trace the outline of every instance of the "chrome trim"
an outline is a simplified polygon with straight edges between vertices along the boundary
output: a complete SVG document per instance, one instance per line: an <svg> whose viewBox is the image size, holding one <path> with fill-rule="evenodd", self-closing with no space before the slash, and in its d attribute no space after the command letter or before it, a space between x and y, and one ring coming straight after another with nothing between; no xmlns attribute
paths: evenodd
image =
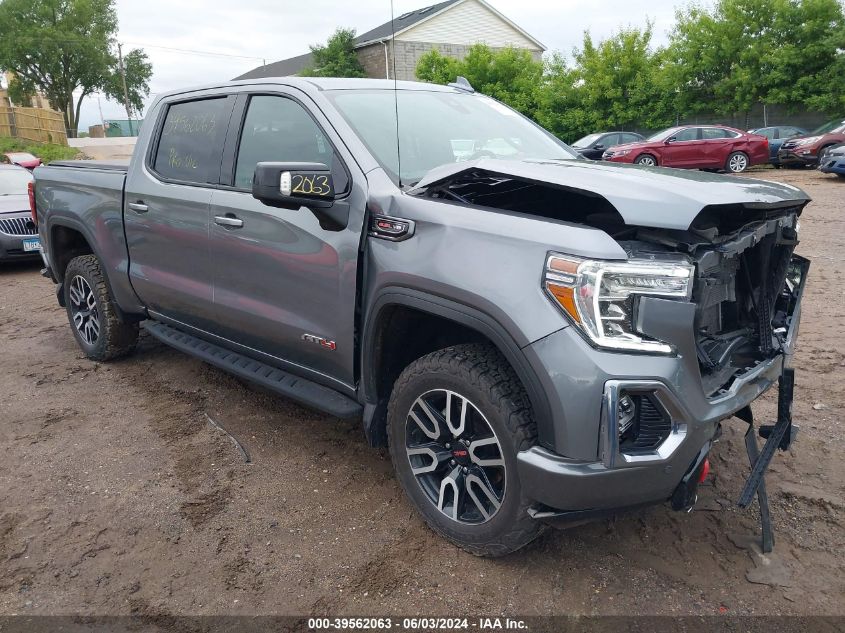
<svg viewBox="0 0 845 633"><path fill-rule="evenodd" d="M13 217L11 218L0 218L0 233L13 237L24 237L37 236L38 232L37 228L28 217Z"/></svg>
<svg viewBox="0 0 845 633"><path fill-rule="evenodd" d="M682 444L688 434L688 425L686 421L689 417L683 406L665 384L659 381L647 380L640 381L610 380L605 383L602 405L600 433L600 458L607 469L623 467L629 465L639 465L663 462L669 459ZM631 392L646 392L652 394L671 421L670 435L657 447L650 451L631 454L620 451L617 417L619 395L622 391Z"/></svg>

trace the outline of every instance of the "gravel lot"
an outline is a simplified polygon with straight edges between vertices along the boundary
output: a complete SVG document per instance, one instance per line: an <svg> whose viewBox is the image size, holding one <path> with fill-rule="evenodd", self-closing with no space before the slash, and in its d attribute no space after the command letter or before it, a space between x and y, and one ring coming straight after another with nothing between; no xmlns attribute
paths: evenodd
<svg viewBox="0 0 845 633"><path fill-rule="evenodd" d="M845 180L808 171L754 171L750 176L779 179L805 188L815 200L803 215L800 253L813 259L798 350L795 418L802 431L791 453L777 455L768 479L777 539L775 554L763 558L746 545L758 526L756 508L741 512L734 503L748 469L742 442L744 423L730 421L712 459L713 470L694 512L682 514L658 507L565 531L550 530L526 550L501 560L476 559L434 536L410 509L393 477L387 452L368 448L358 422L340 422L254 388L144 336L134 357L108 365L84 360L69 331L64 311L56 304L53 284L38 275L38 265L0 266L0 598L0 614L274 614L445 615L845 613L845 487L842 418L845 413L845 217ZM227 436L208 422L207 415L238 438L252 457L249 465ZM770 394L755 408L758 418L773 418L775 398Z"/></svg>

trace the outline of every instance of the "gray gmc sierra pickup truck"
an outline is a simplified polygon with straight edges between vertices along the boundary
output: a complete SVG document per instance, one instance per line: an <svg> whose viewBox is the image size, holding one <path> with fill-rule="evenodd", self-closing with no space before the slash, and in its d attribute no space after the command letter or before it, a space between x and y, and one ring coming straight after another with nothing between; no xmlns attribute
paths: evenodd
<svg viewBox="0 0 845 633"><path fill-rule="evenodd" d="M798 188L759 180L587 161L522 115L460 83L446 86L375 80L282 78L235 82L161 95L150 109L129 165L89 161L55 163L35 170L34 207L46 265L77 342L89 358L105 362L133 351L141 323L152 336L218 367L338 417L362 416L365 435L373 445L388 445L400 485L433 530L478 555L503 555L532 541L547 521L569 523L644 504L670 501L677 510L691 508L721 421L735 415L752 424L750 403L780 379L783 420L788 418L792 392L783 385L796 336L808 261L794 255L800 213L810 199ZM758 462L764 470L773 438L785 447L792 431L779 420ZM746 496L764 492L759 471Z"/></svg>

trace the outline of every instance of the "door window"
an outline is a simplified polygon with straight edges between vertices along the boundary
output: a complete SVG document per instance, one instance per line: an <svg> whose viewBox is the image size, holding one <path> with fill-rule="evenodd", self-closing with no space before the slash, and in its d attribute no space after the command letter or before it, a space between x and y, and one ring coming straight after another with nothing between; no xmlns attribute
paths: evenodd
<svg viewBox="0 0 845 633"><path fill-rule="evenodd" d="M159 138L153 165L155 172L167 179L200 184L215 183L219 172L224 135L229 111L226 97L222 97L171 104L168 108Z"/></svg>
<svg viewBox="0 0 845 633"><path fill-rule="evenodd" d="M605 149L619 144L619 134L610 134L600 139L598 144L602 145Z"/></svg>
<svg viewBox="0 0 845 633"><path fill-rule="evenodd" d="M697 140L698 136L698 128L688 128L678 131L674 136L675 142L690 141Z"/></svg>
<svg viewBox="0 0 845 633"><path fill-rule="evenodd" d="M631 143L640 141L642 139L638 135L632 134L622 134L621 137L620 142L624 144L625 143Z"/></svg>
<svg viewBox="0 0 845 633"><path fill-rule="evenodd" d="M348 176L332 146L320 128L307 111L295 101L284 97L259 95L250 99L240 138L235 174L235 187L243 189L251 189L255 168L258 162L309 162L325 164L331 169L335 192L341 193L347 190Z"/></svg>

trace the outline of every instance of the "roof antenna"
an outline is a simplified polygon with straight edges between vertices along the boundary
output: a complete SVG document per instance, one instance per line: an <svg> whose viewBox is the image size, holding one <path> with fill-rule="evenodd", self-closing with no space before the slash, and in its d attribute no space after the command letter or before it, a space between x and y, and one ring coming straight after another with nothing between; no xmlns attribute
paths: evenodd
<svg viewBox="0 0 845 633"><path fill-rule="evenodd" d="M398 83L396 75L395 50L395 35L394 12L394 1L390 0L391 24L391 49L392 71L394 83L394 99L396 122L397 165L397 175L400 191L402 187L401 156L400 137L398 102Z"/></svg>
<svg viewBox="0 0 845 633"><path fill-rule="evenodd" d="M456 81L448 84L448 86L467 92L471 93L475 93L475 90L464 76L457 76Z"/></svg>

